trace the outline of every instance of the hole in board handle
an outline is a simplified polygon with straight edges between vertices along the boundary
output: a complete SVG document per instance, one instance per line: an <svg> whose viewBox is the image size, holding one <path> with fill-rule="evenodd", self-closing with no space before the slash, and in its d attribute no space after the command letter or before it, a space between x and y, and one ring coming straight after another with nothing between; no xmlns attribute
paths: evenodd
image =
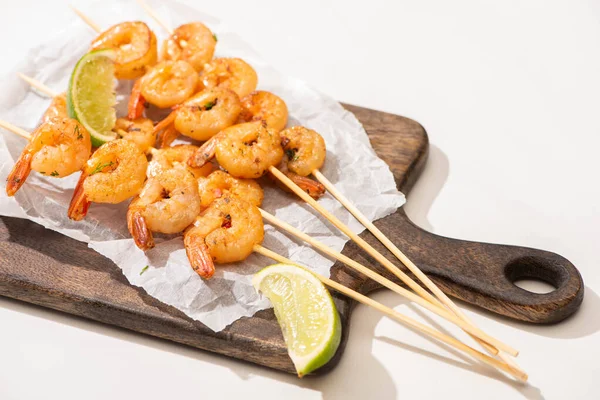
<svg viewBox="0 0 600 400"><path fill-rule="evenodd" d="M531 293L540 294L547 294L552 292L562 285L568 278L568 273L564 268L540 257L526 256L514 260L508 263L505 267L505 276L516 286Z"/></svg>
<svg viewBox="0 0 600 400"><path fill-rule="evenodd" d="M520 279L513 282L514 285L522 289L532 293L539 294L545 294L553 292L557 288L550 284L541 280L535 279Z"/></svg>

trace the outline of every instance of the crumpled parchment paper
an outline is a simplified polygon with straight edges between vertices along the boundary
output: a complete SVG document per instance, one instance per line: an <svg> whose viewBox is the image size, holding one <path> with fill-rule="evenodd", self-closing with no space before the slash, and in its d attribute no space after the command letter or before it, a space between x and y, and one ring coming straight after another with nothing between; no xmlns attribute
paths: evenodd
<svg viewBox="0 0 600 400"><path fill-rule="evenodd" d="M67 219L67 208L79 174L58 180L33 173L14 198L8 198L5 193L6 178L27 141L2 129L0 137L0 215L26 218L77 240L85 242L119 266L131 284L142 287L147 293L217 331L243 316L249 316L270 306L268 300L257 294L251 284L251 275L274 261L255 254L238 264L218 265L214 278L203 281L190 267L185 252L181 235L163 236L158 235L155 248L145 253L137 249L127 230L125 217L128 203L116 205L93 204L86 219L80 223ZM354 115L346 111L334 100L311 88L301 81L283 75L269 66L238 36L214 18L176 2L154 1L149 3L172 28L189 21L203 21L218 35L217 56L233 56L243 58L256 69L259 77L259 89L271 91L285 100L290 110L290 126L301 124L317 131L324 137L327 145L327 160L321 171L372 220L387 216L404 203L404 195L397 191L390 169L372 150L365 131ZM56 36L31 50L16 70L33 77L59 92L66 89L69 76L76 62L85 52L96 34L75 16ZM340 252L348 239L298 198L266 183L264 209ZM0 94L0 117L31 132L49 103L49 99L33 91L13 73L1 79L3 90ZM311 268L327 277L333 261L266 224L264 246ZM84 12L103 28L127 20L144 20L162 40L168 35L133 1L114 1L99 1L85 8ZM364 228L328 193L319 202L359 234ZM122 116L126 107L126 95L131 84L121 83L118 88L119 99L123 99L117 109Z"/></svg>

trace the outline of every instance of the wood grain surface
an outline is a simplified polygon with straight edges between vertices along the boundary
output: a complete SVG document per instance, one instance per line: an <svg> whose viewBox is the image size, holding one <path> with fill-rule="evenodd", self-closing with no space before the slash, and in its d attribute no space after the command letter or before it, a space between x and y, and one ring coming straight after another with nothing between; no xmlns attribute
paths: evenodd
<svg viewBox="0 0 600 400"><path fill-rule="evenodd" d="M25 220L0 217L0 295L9 297L72 314L284 371L295 373L272 310L265 310L251 317L238 320L221 332L215 333L202 324L192 320L179 311L156 300L141 289L129 285L119 268L109 260L91 250L84 244ZM414 225L401 208L396 213L378 221L376 225L448 294L498 314L533 323L550 323L562 320L575 312L583 300L583 281L576 268L566 259L553 253L521 247L469 242L437 236ZM423 169L428 155L428 139L425 131L418 123L403 117L348 105L343 105L363 123L375 150L390 166L400 190L407 194ZM380 287L361 275L337 263L332 270L332 278L362 293L367 293ZM334 359L318 372L322 373L334 367L342 355L348 334L350 317L354 303L342 295L333 294L344 325L342 343ZM547 294L535 294L517 287L512 282L523 278L541 279L555 286L556 290ZM343 253L391 277L365 253L349 241ZM400 265L369 232L360 235L395 263Z"/></svg>

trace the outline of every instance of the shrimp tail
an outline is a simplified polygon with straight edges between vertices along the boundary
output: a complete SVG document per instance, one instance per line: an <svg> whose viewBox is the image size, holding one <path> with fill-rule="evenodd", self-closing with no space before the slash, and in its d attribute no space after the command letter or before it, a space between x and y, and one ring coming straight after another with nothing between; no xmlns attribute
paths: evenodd
<svg viewBox="0 0 600 400"><path fill-rule="evenodd" d="M175 119L176 115L177 114L173 111L166 117L155 125L154 129L154 133L157 134L166 129L170 127L173 123Z"/></svg>
<svg viewBox="0 0 600 400"><path fill-rule="evenodd" d="M184 237L184 246L186 250L186 253L192 268L198 275L204 279L210 279L213 275L215 271L215 266L207 245L202 237L191 234L186 234Z"/></svg>
<svg viewBox="0 0 600 400"><path fill-rule="evenodd" d="M134 120L142 117L144 109L146 108L146 101L141 93L141 79L138 79L135 83L133 87L131 95L129 99L128 106L128 120Z"/></svg>
<svg viewBox="0 0 600 400"><path fill-rule="evenodd" d="M312 197L313 199L317 200L325 194L326 189L321 183L314 180L310 178L299 175L288 171L285 175L304 191Z"/></svg>
<svg viewBox="0 0 600 400"><path fill-rule="evenodd" d="M70 204L68 211L68 217L73 220L78 221L82 220L86 216L91 203L87 198L85 193L83 184L88 175L88 174L83 171L75 188Z"/></svg>
<svg viewBox="0 0 600 400"><path fill-rule="evenodd" d="M169 125L163 132L161 136L161 141L160 148L165 148L170 147L173 141L179 137L180 133L175 129L174 125Z"/></svg>
<svg viewBox="0 0 600 400"><path fill-rule="evenodd" d="M127 221L128 229L132 236L137 247L144 251L147 251L155 246L152 233L148 227L146 221L140 211L136 210L128 210L127 215Z"/></svg>
<svg viewBox="0 0 600 400"><path fill-rule="evenodd" d="M31 162L33 157L32 153L25 151L19 158L15 164L7 179L6 192L8 196L14 196L16 193L24 183L28 176L31 170Z"/></svg>
<svg viewBox="0 0 600 400"><path fill-rule="evenodd" d="M188 161L188 165L194 168L199 168L203 166L211 159L215 156L217 140L213 137L207 141L199 148L195 152Z"/></svg>

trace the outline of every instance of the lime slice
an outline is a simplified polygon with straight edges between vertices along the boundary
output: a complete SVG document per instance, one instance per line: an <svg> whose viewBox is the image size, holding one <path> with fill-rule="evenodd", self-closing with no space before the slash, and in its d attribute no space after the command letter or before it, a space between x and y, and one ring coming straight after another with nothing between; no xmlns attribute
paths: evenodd
<svg viewBox="0 0 600 400"><path fill-rule="evenodd" d="M116 112L114 108L116 101L116 97L114 89L114 68L115 52L109 49L93 51L83 56L77 63L72 73L67 94L67 104L69 116L79 121L89 131L93 147L98 147L108 141L114 140L117 136L113 130L116 120Z"/></svg>
<svg viewBox="0 0 600 400"><path fill-rule="evenodd" d="M288 348L288 352L295 366L299 377L307 374L326 364L335 354L341 339L341 327L339 315L329 292L313 273L303 268L288 264L276 264L267 267L255 274L252 281L254 287L268 297L274 307L276 317L282 329L283 335Z"/></svg>

